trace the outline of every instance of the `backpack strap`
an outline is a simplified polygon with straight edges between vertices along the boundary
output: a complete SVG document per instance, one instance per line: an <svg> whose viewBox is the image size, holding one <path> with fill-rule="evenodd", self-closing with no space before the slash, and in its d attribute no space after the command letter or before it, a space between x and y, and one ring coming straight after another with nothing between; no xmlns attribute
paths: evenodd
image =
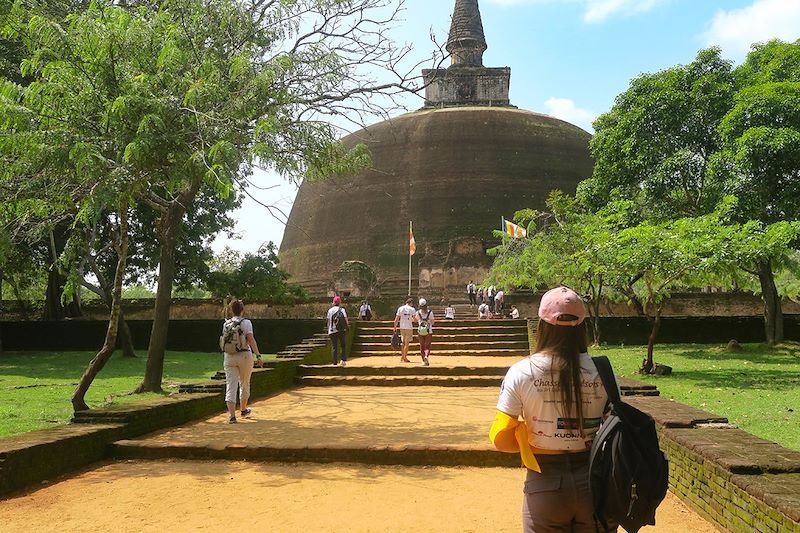
<svg viewBox="0 0 800 533"><path fill-rule="evenodd" d="M600 376L604 387L607 393L609 400L613 405L621 401L619 390L610 361L607 356L597 356L592 358Z"/></svg>

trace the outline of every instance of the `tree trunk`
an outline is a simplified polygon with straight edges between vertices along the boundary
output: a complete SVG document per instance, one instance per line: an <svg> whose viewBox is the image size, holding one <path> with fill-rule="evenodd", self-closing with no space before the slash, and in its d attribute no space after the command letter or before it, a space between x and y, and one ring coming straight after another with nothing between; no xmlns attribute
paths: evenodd
<svg viewBox="0 0 800 533"><path fill-rule="evenodd" d="M71 301L66 304L62 303L62 297L67 280L61 271L58 265L58 260L60 255L63 251L66 244L66 240L63 234L63 230L59 230L59 234L56 238L55 230L51 230L49 236L49 245L52 263L48 273L47 285L43 315L43 320L61 320L67 317L73 318L80 317L82 314L77 294L73 295Z"/></svg>
<svg viewBox="0 0 800 533"><path fill-rule="evenodd" d="M130 357L135 358L136 354L130 329L124 317L124 313L121 309L120 312L118 330L118 341L117 346L121 348L123 357Z"/></svg>
<svg viewBox="0 0 800 533"><path fill-rule="evenodd" d="M655 367L654 358L654 347L656 339L660 329L662 308L659 305L656 310L655 317L651 320L652 328L648 340L647 353L647 357L640 370L640 373L644 374L648 374L652 373Z"/></svg>
<svg viewBox="0 0 800 533"><path fill-rule="evenodd" d="M152 327L148 349L148 356L144 379L135 392L160 392L162 383L164 359L169 323L172 287L175 274L175 245L184 210L176 207L170 207L168 212L163 215L161 234L159 272Z"/></svg>
<svg viewBox="0 0 800 533"><path fill-rule="evenodd" d="M775 283L770 260L758 261L758 273L764 304L765 328L765 335L767 344L771 346L778 344L784 340L784 335L783 331L784 325L781 300Z"/></svg>
<svg viewBox="0 0 800 533"><path fill-rule="evenodd" d="M127 207L123 206L119 214L119 239L117 252L118 260L114 278L111 307L107 331L104 343L101 349L92 360L82 376L72 397L73 410L77 412L89 408L85 401L85 395L97 375L103 368L114 351L121 313L121 300L122 288L126 266L128 243L128 218Z"/></svg>

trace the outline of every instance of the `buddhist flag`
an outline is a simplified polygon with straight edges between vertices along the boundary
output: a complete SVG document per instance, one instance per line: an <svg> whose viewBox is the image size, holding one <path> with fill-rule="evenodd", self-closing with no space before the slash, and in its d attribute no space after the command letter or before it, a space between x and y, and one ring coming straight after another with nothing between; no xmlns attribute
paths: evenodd
<svg viewBox="0 0 800 533"><path fill-rule="evenodd" d="M528 235L524 228L504 219L502 216L502 231L507 234L513 238L524 238Z"/></svg>
<svg viewBox="0 0 800 533"><path fill-rule="evenodd" d="M410 221L409 232L409 255L414 255L416 250L416 245L413 233L412 223Z"/></svg>

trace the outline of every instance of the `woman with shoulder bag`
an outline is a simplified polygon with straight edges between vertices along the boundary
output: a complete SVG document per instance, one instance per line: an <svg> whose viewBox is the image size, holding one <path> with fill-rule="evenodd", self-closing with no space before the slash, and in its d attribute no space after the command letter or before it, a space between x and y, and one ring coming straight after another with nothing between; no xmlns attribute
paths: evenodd
<svg viewBox="0 0 800 533"><path fill-rule="evenodd" d="M489 436L498 451L520 453L527 472L524 488L523 515L523 531L530 533L556 532L591 533L598 531L616 531L615 524L596 524L589 482L589 449L603 419L608 397L594 363L588 354L584 320L587 312L581 298L569 288L560 287L547 291L540 302L536 352L511 366L502 383L495 419Z"/></svg>
<svg viewBox="0 0 800 533"><path fill-rule="evenodd" d="M426 299L422 298L419 301L419 307L415 318L418 324L418 335L422 360L424 366L429 366L429 360L431 348L434 317L433 311L429 309Z"/></svg>

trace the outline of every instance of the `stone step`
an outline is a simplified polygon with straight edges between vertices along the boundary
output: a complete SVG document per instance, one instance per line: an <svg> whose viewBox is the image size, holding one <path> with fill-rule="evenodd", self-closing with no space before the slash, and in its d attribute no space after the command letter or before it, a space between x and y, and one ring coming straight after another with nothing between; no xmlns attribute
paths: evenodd
<svg viewBox="0 0 800 533"><path fill-rule="evenodd" d="M436 342L447 342L462 341L467 342L490 341L504 340L513 341L521 341L528 342L528 337L527 332L470 334L468 333L452 334L442 333L438 327L434 331L434 335ZM359 333L356 342L363 343L379 343L386 342L391 338L391 334L387 335L363 335Z"/></svg>
<svg viewBox="0 0 800 533"><path fill-rule="evenodd" d="M452 351L509 349L515 350L528 351L529 347L527 340L523 341L508 341L472 342L450 341L440 340L438 336L434 335L432 342L432 350L437 351ZM385 338L382 342L364 342L358 341L353 344L353 351L397 351L391 346L389 338ZM418 348L419 346L418 338L416 336L409 345Z"/></svg>
<svg viewBox="0 0 800 533"><path fill-rule="evenodd" d="M345 367L325 365L298 365L298 375L303 376L427 376L435 375L442 376L489 376L504 377L509 367L517 359L509 358L509 365L504 366L486 367L451 367L431 366L427 367L416 364L411 364L407 366L382 367L364 366L352 366Z"/></svg>
<svg viewBox="0 0 800 533"><path fill-rule="evenodd" d="M500 348L494 349L485 349L463 350L458 349L448 350L439 350L434 346L432 350L432 355L439 356L498 356L502 357L509 356L516 356L523 357L529 355L527 347L524 349L504 349ZM400 351L366 350L354 350L352 354L355 357L389 356L393 357L398 355Z"/></svg>
<svg viewBox="0 0 800 533"><path fill-rule="evenodd" d="M474 387L499 387L508 368L496 368L490 369L474 368L475 374L440 374L441 369L421 366L401 369L416 373L384 375L350 374L359 368L329 367L341 371L337 373L310 375L302 375L295 378L295 383L302 386L322 387L327 386L367 386L386 387L409 386ZM659 392L655 386L637 383L620 383L621 396L660 396Z"/></svg>
<svg viewBox="0 0 800 533"><path fill-rule="evenodd" d="M471 327L465 326L457 326L443 325L437 322L434 327L436 334L453 335L508 334L523 334L527 335L527 330L525 327L513 326L506 326L482 325L486 322ZM358 335L392 335L394 328L390 325L385 327L364 329L360 328L356 331Z"/></svg>
<svg viewBox="0 0 800 533"><path fill-rule="evenodd" d="M527 328L527 321L519 319L497 319L487 320L469 319L445 320L443 316L436 316L435 319L437 324L446 324L458 327L481 326L487 325L502 326L517 326ZM376 327L391 327L395 320L382 320L378 321L359 321L358 324L359 329L366 329Z"/></svg>
<svg viewBox="0 0 800 533"><path fill-rule="evenodd" d="M301 376L294 379L299 386L379 386L386 387L409 386L467 387L499 387L503 376L462 375L450 376L437 375L381 376L335 376Z"/></svg>
<svg viewBox="0 0 800 533"><path fill-rule="evenodd" d="M212 446L198 445L194 446L162 444L154 445L138 440L121 440L110 445L110 456L115 459L161 460L166 459L251 461L295 463L299 462L322 463L352 463L372 465L431 466L519 467L519 454L499 453L492 448L463 445L441 446L382 445L366 447L326 445L289 447L264 445L250 446Z"/></svg>

